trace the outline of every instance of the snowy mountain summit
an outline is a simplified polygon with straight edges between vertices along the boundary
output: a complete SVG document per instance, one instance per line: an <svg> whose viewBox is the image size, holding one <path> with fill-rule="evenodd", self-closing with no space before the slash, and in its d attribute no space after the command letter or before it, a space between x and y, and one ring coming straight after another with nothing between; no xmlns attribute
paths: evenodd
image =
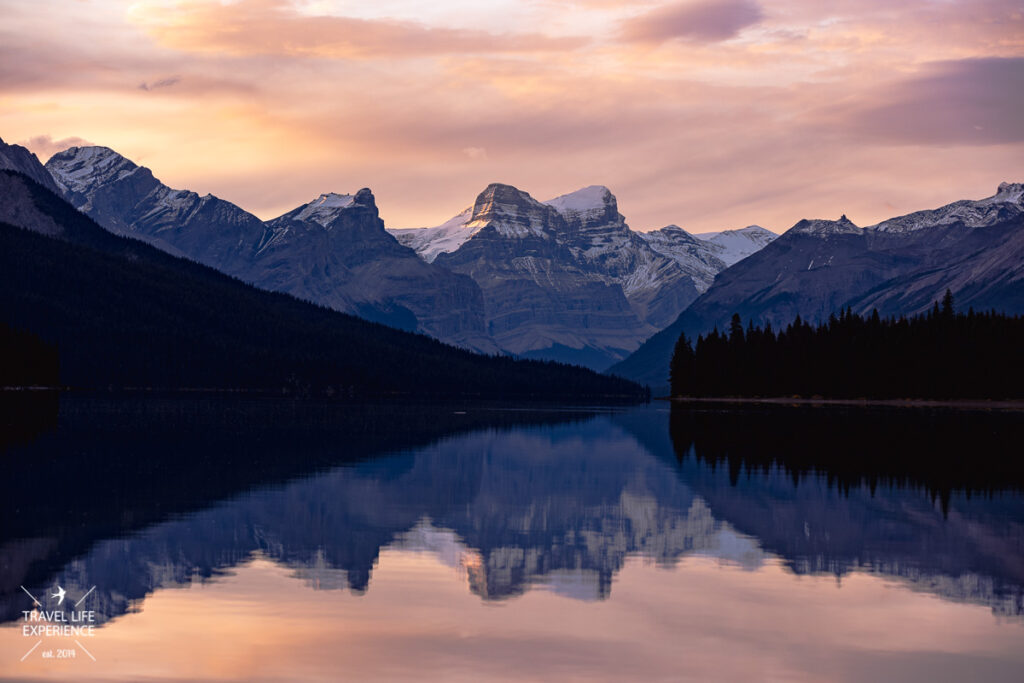
<svg viewBox="0 0 1024 683"><path fill-rule="evenodd" d="M614 196L607 187L599 185L592 185L544 202L545 204L554 208L562 215L569 219L578 219L582 221L591 221L601 218L610 219L615 218L609 215L611 211L617 212L617 203Z"/></svg>
<svg viewBox="0 0 1024 683"><path fill-rule="evenodd" d="M493 183L477 196L473 206L437 227L390 231L401 243L415 250L425 260L473 277L484 292L490 332L501 347L518 354L578 362L598 368L622 356L656 330L672 321L728 265L714 254L724 248L692 237L680 229L662 241L632 230L621 215L614 194L604 185L592 185L541 203L515 186ZM692 253L683 248L669 249L667 242L685 241Z"/></svg>
<svg viewBox="0 0 1024 683"><path fill-rule="evenodd" d="M796 234L822 236L845 234L861 235L863 231L843 214L838 220L814 219L805 219L798 222L789 230L787 234Z"/></svg>
<svg viewBox="0 0 1024 683"><path fill-rule="evenodd" d="M75 193L84 194L99 185L119 181L139 171L140 167L108 147L97 146L71 147L56 154L47 162L47 168L56 180L61 189L67 193Z"/></svg>

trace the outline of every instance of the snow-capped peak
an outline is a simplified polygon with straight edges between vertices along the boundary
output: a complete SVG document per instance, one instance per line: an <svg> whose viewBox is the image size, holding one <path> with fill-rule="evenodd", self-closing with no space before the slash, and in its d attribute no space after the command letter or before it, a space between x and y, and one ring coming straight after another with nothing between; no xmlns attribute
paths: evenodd
<svg viewBox="0 0 1024 683"><path fill-rule="evenodd" d="M299 221L312 221L326 227L336 218L341 211L350 207L355 203L355 195L332 193L326 193L305 205L293 218Z"/></svg>
<svg viewBox="0 0 1024 683"><path fill-rule="evenodd" d="M615 198L607 187L599 185L592 185L547 201L542 203L553 207L562 214L599 213L604 213L608 205L615 203Z"/></svg>
<svg viewBox="0 0 1024 683"><path fill-rule="evenodd" d="M1024 183L1015 183L1003 182L998 186L997 193L987 201L994 202L1020 203L1024 202Z"/></svg>
<svg viewBox="0 0 1024 683"><path fill-rule="evenodd" d="M52 156L46 166L58 184L66 191L85 193L99 185L119 180L138 171L140 167L110 148L101 146L86 146L84 147L71 147Z"/></svg>

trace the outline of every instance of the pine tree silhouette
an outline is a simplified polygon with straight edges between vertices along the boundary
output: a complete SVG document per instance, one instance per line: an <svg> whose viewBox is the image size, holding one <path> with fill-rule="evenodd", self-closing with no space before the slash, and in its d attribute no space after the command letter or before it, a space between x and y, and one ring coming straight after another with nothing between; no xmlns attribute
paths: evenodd
<svg viewBox="0 0 1024 683"><path fill-rule="evenodd" d="M769 326L743 325L739 315L733 315L727 337L716 330L698 337L695 346L682 336L677 344L671 370L673 396L784 396L854 398L934 398L1013 399L1024 398L1024 363L1019 362L1019 350L1024 344L1024 318L991 312L956 314L952 293L948 289L940 305L937 301L928 312L918 316L881 319L876 309L865 319L847 308L815 327L799 318L777 333Z"/></svg>

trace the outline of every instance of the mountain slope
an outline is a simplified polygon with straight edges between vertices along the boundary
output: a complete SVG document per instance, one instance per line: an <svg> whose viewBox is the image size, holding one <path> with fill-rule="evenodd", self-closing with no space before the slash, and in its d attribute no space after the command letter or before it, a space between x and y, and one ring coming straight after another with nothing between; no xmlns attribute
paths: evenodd
<svg viewBox="0 0 1024 683"><path fill-rule="evenodd" d="M797 315L813 323L849 305L857 313L868 314L876 307L882 315L913 314L925 310L941 297L947 287L951 289L959 307L995 308L1011 313L1024 312L1024 186L1004 183L993 197L977 201L959 201L936 210L909 214L861 230L844 216L837 221L803 220L759 251L722 272L711 287L670 326L649 339L632 356L608 370L658 388L667 386L668 364L675 341L683 331L692 338L716 326L723 330L734 312L744 319L777 326L789 324Z"/></svg>
<svg viewBox="0 0 1024 683"><path fill-rule="evenodd" d="M53 178L45 169L34 154L27 149L19 145L8 145L0 138L0 170L11 170L24 174L53 192L61 193Z"/></svg>
<svg viewBox="0 0 1024 683"><path fill-rule="evenodd" d="M285 292L340 311L352 313L402 329L421 331L449 342L492 353L497 350L484 333L482 296L472 280L422 262L413 251L398 244L384 229L369 189L350 195L327 194L267 224L234 205L216 197L168 188L149 171L105 147L74 147L53 156L46 164L72 204L113 232L139 238L170 253L188 257L269 290Z"/></svg>
<svg viewBox="0 0 1024 683"><path fill-rule="evenodd" d="M422 336L405 333L294 299L290 296L261 291L211 269L104 230L54 194L21 174L0 171L0 207L19 206L22 220L7 211L0 226L0 320L14 329L28 330L59 349L62 383L78 387L229 388L353 395L371 393L426 395L554 396L616 395L642 396L635 385L576 368L471 354ZM32 230L37 225L48 226L47 235Z"/></svg>

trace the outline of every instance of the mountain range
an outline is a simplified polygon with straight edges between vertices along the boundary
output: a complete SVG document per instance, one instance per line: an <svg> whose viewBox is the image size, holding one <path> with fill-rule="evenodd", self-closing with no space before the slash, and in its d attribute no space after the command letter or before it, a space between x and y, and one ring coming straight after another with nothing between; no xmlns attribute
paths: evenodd
<svg viewBox="0 0 1024 683"><path fill-rule="evenodd" d="M615 196L604 186L592 186L543 202L510 185L491 184L477 198L473 205L437 227L391 230L400 242L416 250L425 260L471 276L483 290L488 331L501 348L525 357L556 358L600 368L626 356L654 332L664 327L711 284L716 274L775 236L757 226L698 239L674 225L652 233L633 232L619 212Z"/></svg>
<svg viewBox="0 0 1024 683"><path fill-rule="evenodd" d="M149 169L139 166L106 147L73 147L54 155L45 165L72 204L112 232L140 239L168 252L187 257L268 290L288 293L303 299L401 329L419 331L469 349L488 352L498 351L484 336L481 294L474 281L421 261L413 251L400 245L384 231L372 193L365 189L351 195L325 194L267 223L235 205L213 196L172 189L158 181Z"/></svg>
<svg viewBox="0 0 1024 683"><path fill-rule="evenodd" d="M669 326L643 344L634 354L608 371L660 388L667 385L669 362L676 339L685 332L691 339L716 327L723 331L735 312L746 322L784 327L798 317L816 323L845 308L862 315L877 310L881 316L911 315L928 310L950 289L959 309L998 310L1011 314L1024 313L1024 184L1002 183L994 196L975 201L961 200L933 210L920 211L860 229L844 215L837 220L802 220L770 244L719 274L713 285Z"/></svg>
<svg viewBox="0 0 1024 683"><path fill-rule="evenodd" d="M650 336L673 321L729 264L764 244L774 234L757 227L696 239L677 227L648 235L632 231L618 212L615 198L606 188L594 186L542 203L512 186L492 184L480 194L473 206L438 228L386 231L371 192L365 188L353 194L327 193L279 217L265 222L224 199L166 187L148 170L106 147L73 147L54 155L45 166L67 200L113 233L138 238L172 254L185 256L267 290L287 293L309 301L401 329L417 331L469 350L565 361L600 369L624 358Z"/></svg>
<svg viewBox="0 0 1024 683"><path fill-rule="evenodd" d="M149 171L105 147L74 147L54 155L43 168L29 150L0 142L0 166L15 169L56 192L111 232L143 240L169 253L197 261L266 290L283 292L320 305L479 352L564 361L616 374L658 388L667 386L668 359L678 334L698 335L723 326L734 313L755 324L787 325L797 316L815 323L846 307L866 315L876 308L882 316L913 314L927 309L950 288L958 306L1024 312L1024 185L1005 183L988 199L958 201L937 209L917 212L861 228L844 216L837 220L802 220L780 237L758 226L694 235L673 224L647 233L631 230L607 187L594 185L544 202L511 185L490 184L470 206L438 227L387 230L368 188L352 194L326 193L273 220L264 221L227 201L165 186Z"/></svg>
<svg viewBox="0 0 1024 683"><path fill-rule="evenodd" d="M371 322L296 299L288 295L261 290L208 267L108 231L27 175L11 170L0 170L0 328L28 333L44 347L57 350L60 385L81 389L107 388L161 390L226 389L306 395L518 396L581 398L598 395L642 399L645 393L638 385L566 365L475 354L426 337ZM4 355L31 355L20 335L8 335L15 347L2 349Z"/></svg>

